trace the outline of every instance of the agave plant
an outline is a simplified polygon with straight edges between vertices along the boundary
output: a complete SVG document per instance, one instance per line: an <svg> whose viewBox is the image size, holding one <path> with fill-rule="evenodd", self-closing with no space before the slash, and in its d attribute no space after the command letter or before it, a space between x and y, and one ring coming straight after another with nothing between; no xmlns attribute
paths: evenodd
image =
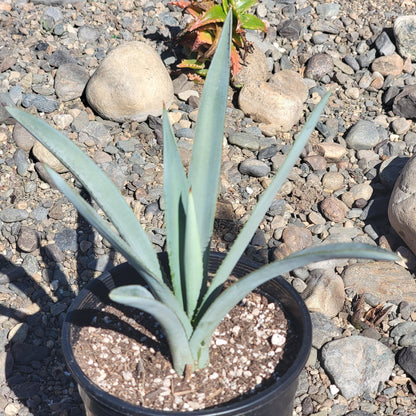
<svg viewBox="0 0 416 416"><path fill-rule="evenodd" d="M232 10L234 23L232 31L231 60L233 75L236 75L241 68L241 61L250 49L250 45L247 41L245 35L245 29L258 30L266 32L266 27L262 20L251 14L246 12L257 3L257 0L222 0L221 5L211 0L179 0L170 2L184 9L193 16L194 20L180 33L178 39L182 41L184 45L189 52L190 56L182 61L178 66L182 68L189 68L194 70L197 75L206 76L207 72L206 63L210 61L216 50L227 14L230 9ZM240 51L244 51L242 56Z"/></svg>
<svg viewBox="0 0 416 416"><path fill-rule="evenodd" d="M146 281L147 287L132 285L117 288L110 293L111 300L146 311L155 317L161 325L169 345L175 370L180 374L189 369L203 368L208 364L210 340L215 329L228 312L252 290L274 277L310 263L327 259L351 257L396 260L396 255L372 246L352 243L316 246L291 255L277 262L268 264L224 288L224 284L240 258L289 173L313 130L328 99L329 93L319 103L300 134L279 171L263 195L214 276L208 285L208 264L219 180L229 72L229 59L231 47L231 13L226 19L216 53L209 71L201 101L189 172L184 170L165 108L163 117L164 139L164 187L167 246L170 274L162 267L147 235L123 197L103 172L70 140L43 121L16 108L7 108L10 114L52 152L77 178L105 213L106 219L102 218L86 200L49 167L45 168L60 191L64 193L86 219L118 250Z"/></svg>

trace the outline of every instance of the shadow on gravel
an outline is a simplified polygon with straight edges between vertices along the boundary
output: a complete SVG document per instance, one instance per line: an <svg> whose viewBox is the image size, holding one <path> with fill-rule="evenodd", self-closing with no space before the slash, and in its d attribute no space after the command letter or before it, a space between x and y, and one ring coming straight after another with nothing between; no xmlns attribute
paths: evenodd
<svg viewBox="0 0 416 416"><path fill-rule="evenodd" d="M5 403L11 402L7 397L7 389L1 388L6 385L29 411L28 415L39 416L84 416L85 412L75 384L66 367L61 350L61 329L65 314L76 294L70 285L74 285L80 290L86 283L79 273L73 277L66 276L60 264L48 259L47 250L43 249L41 255L48 268L44 268L42 282L38 283L20 266L15 265L0 255L0 283L2 283L2 294L11 297L18 297L22 304L16 309L6 306L2 298L0 306L0 315L12 320L14 333L12 338L8 329L0 329L0 338L5 346L5 352L0 353L0 393L5 397ZM94 236L92 228L80 217L78 223L78 231L82 229L82 236L93 242ZM86 256L77 254L77 271L86 270ZM89 269L94 269L94 256L90 254L88 263Z"/></svg>

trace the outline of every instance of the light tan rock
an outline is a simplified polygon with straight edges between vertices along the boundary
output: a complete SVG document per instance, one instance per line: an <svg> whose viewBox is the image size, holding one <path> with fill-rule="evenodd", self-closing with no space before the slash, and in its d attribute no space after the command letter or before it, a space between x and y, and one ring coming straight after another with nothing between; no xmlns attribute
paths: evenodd
<svg viewBox="0 0 416 416"><path fill-rule="evenodd" d="M342 309L344 304L345 296L343 279L332 271L328 270L323 273L312 277L307 282L307 287L302 295L308 308L311 312L319 312L330 318L335 317Z"/></svg>
<svg viewBox="0 0 416 416"><path fill-rule="evenodd" d="M254 81L250 82L243 87L239 96L239 105L241 110L260 123L259 127L265 135L272 136L280 132L288 132L299 121L303 113L303 103L306 99L308 92L308 88L299 74L293 71L286 70L275 74L268 82L260 81Z"/></svg>
<svg viewBox="0 0 416 416"><path fill-rule="evenodd" d="M390 198L388 210L388 216L390 223L394 229L413 252L416 254L416 156L412 156L402 170L395 184Z"/></svg>
<svg viewBox="0 0 416 416"><path fill-rule="evenodd" d="M154 49L142 42L129 42L119 46L109 53L89 80L86 89L86 98L93 109L101 116L119 122L129 120L144 121L149 115L161 116L164 102L168 108L173 99L173 85L169 75L161 59Z"/></svg>
<svg viewBox="0 0 416 416"><path fill-rule="evenodd" d="M269 76L267 59L264 53L256 46L254 46L253 51L247 54L243 65L241 69L232 79L233 85L237 86L241 86L245 85L251 81L255 80L260 81L267 81Z"/></svg>
<svg viewBox="0 0 416 416"><path fill-rule="evenodd" d="M402 58L397 54L392 54L394 55L382 56L377 58L373 61L372 66L372 71L380 73L382 76L386 76L390 75L397 76L401 74L403 70L404 62Z"/></svg>
<svg viewBox="0 0 416 416"><path fill-rule="evenodd" d="M31 150L38 161L46 164L54 170L59 173L63 173L69 171L54 155L39 142L36 142Z"/></svg>
<svg viewBox="0 0 416 416"><path fill-rule="evenodd" d="M349 287L357 293L369 293L375 296L381 301L398 301L405 300L413 304L416 304L416 283L410 273L402 267L392 262L376 261L377 262L357 263L347 267L343 277L345 286Z"/></svg>
<svg viewBox="0 0 416 416"><path fill-rule="evenodd" d="M346 154L346 149L343 145L336 143L328 142L324 142L314 146L314 150L325 158L329 162L337 162L341 160Z"/></svg>

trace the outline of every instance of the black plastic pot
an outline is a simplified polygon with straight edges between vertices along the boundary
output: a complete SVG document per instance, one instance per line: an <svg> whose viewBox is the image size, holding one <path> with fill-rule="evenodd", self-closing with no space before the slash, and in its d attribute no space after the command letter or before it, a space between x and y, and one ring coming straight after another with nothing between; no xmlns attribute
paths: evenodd
<svg viewBox="0 0 416 416"><path fill-rule="evenodd" d="M116 287L138 282L139 277L136 271L127 264L122 264L89 283L79 294L70 307L63 326L62 343L64 356L71 373L78 384L78 388L87 412L87 416L182 416L186 413L197 416L292 416L294 395L296 391L299 375L305 364L311 348L311 324L309 312L299 294L283 279L278 277L261 286L261 290L270 297L279 301L291 323L292 328L296 331L299 342L299 350L292 364L283 376L272 385L247 398L238 401L208 409L189 412L170 412L153 410L128 403L103 391L90 380L82 371L75 359L71 346L76 342L80 326L90 321L92 313L104 304L109 303L108 293ZM259 266L242 258L233 272L238 277L242 277ZM223 255L219 253L212 253L210 263L211 272L215 272L223 259Z"/></svg>

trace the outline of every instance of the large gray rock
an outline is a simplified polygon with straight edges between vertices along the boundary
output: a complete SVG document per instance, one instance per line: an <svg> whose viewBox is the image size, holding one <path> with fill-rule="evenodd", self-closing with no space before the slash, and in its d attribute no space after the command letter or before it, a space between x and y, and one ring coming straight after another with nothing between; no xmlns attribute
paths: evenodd
<svg viewBox="0 0 416 416"><path fill-rule="evenodd" d="M346 136L346 142L348 147L357 150L368 150L373 148L380 140L379 132L378 132L376 124L372 121L368 120L359 120L349 131Z"/></svg>
<svg viewBox="0 0 416 416"><path fill-rule="evenodd" d="M391 195L388 208L388 215L391 225L400 236L406 243L411 250L416 254L416 223L414 213L416 209L416 156L412 156L406 164L396 182Z"/></svg>
<svg viewBox="0 0 416 416"><path fill-rule="evenodd" d="M149 115L161 116L164 102L168 108L173 99L173 85L169 75L161 59L154 49L142 42L129 42L119 46L109 53L89 80L86 89L86 98L93 109L100 115L105 118L120 122L127 120L145 121Z"/></svg>
<svg viewBox="0 0 416 416"><path fill-rule="evenodd" d="M55 88L57 96L63 101L69 101L81 97L85 87L89 79L89 72L79 65L68 63L60 66L56 72L55 81Z"/></svg>
<svg viewBox="0 0 416 416"><path fill-rule="evenodd" d="M396 45L401 56L405 58L409 58L413 61L416 61L416 33L415 29L416 25L416 15L404 15L396 18L393 28L396 42Z"/></svg>
<svg viewBox="0 0 416 416"><path fill-rule="evenodd" d="M374 295L381 301L394 301L398 302L405 300L411 303L416 303L416 283L413 277L406 269L392 262L382 261L372 261L365 263L357 263L349 266L345 269L343 277L345 287L349 287L357 293L368 293Z"/></svg>
<svg viewBox="0 0 416 416"><path fill-rule="evenodd" d="M300 119L303 113L303 103L306 99L308 95L308 88L300 75L293 71L289 70L285 70L274 74L268 82L254 80L246 84L242 89L239 96L239 105L241 110L260 123L259 127L265 135L273 136L279 132L285 132L290 130Z"/></svg>
<svg viewBox="0 0 416 416"><path fill-rule="evenodd" d="M335 340L328 343L322 348L322 358L324 368L334 381L344 397L348 399L367 393L369 394L377 392L380 383L385 382L390 376L395 364L394 354L390 349L380 342L363 336L351 336L351 337Z"/></svg>

